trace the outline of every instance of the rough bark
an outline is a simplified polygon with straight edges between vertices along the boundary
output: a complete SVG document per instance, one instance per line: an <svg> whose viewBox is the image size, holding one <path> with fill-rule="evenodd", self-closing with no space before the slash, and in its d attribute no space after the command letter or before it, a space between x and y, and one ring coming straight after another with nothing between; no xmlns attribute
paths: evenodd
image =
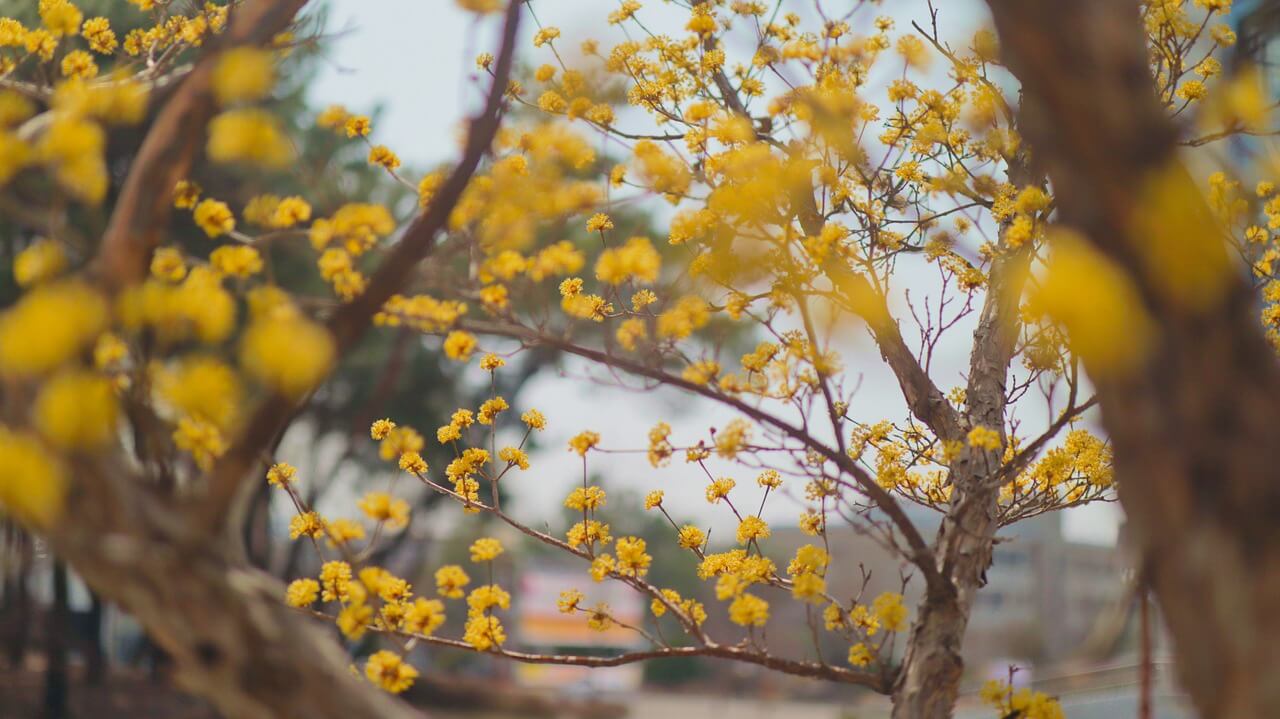
<svg viewBox="0 0 1280 719"><path fill-rule="evenodd" d="M169 502L138 492L121 473L82 467L86 481L79 483L69 500L64 520L49 538L55 551L102 595L128 609L173 661L174 676L180 686L211 701L225 716L248 719L293 717L349 719L358 717L398 719L419 716L415 711L369 684L351 677L348 658L317 624L282 603L283 585L268 575L247 565L230 542L216 542L194 528Z"/></svg>
<svg viewBox="0 0 1280 719"><path fill-rule="evenodd" d="M920 604L894 693L894 719L945 718L952 714L963 672L962 645L975 594L986 582L998 521L999 475L1002 451L968 450L951 468L952 498L934 546L941 572L950 584L951 592L928 591ZM961 426L955 429L952 438L959 439L963 431L979 425L1003 430L1007 398L1007 377L1020 329L1018 305L1029 259L1027 251L1015 251L999 256L993 263L971 351L966 406ZM1010 160L1009 180L1017 186L1042 183L1042 178L1033 174L1024 156Z"/></svg>
<svg viewBox="0 0 1280 719"><path fill-rule="evenodd" d="M1180 678L1204 717L1280 717L1280 555L1280 481L1280 373L1257 320L1255 300L1241 273L1228 277L1220 294L1207 304L1178 303L1139 262L1142 243L1163 240L1135 232L1133 220L1143 211L1141 189L1152 173L1166 170L1176 151L1176 130L1159 105L1149 76L1137 0L989 0L1010 68L1021 82L1025 100L1024 129L1053 181L1061 220L1081 230L1096 246L1124 267L1137 285L1159 334L1143 370L1098 382L1104 423L1114 444L1119 494L1146 572L1174 640Z"/></svg>

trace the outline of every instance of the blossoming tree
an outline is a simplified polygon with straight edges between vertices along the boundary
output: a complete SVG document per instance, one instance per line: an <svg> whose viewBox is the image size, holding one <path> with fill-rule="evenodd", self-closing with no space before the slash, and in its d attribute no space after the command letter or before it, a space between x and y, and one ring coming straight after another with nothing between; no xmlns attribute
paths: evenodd
<svg viewBox="0 0 1280 719"><path fill-rule="evenodd" d="M106 209L100 242L73 248L56 235L29 243L13 264L23 295L0 316L0 501L98 589L135 614L176 660L183 682L233 716L411 716L393 698L418 676L403 652L419 642L464 648L520 661L605 666L667 656L711 656L866 687L892 697L896 717L948 717L960 686L965 625L1002 526L1111 495L1111 446L1084 425L1096 383L1141 488L1158 437L1152 349L1176 326L1187 306L1208 313L1231 286L1242 299L1253 289L1228 271L1230 245L1265 279L1276 251L1253 213L1280 216L1272 185L1258 186L1259 211L1224 174L1213 177L1207 201L1186 175L1161 166L1179 141L1202 145L1233 134L1261 132L1266 109L1249 72L1224 81L1217 53L1233 43L1224 0L1095 1L1079 18L1049 2L991 0L997 27L957 41L942 30L947 20L925 2L919 23L876 15L876 2L802 4L713 0L674 3L679 32L651 33L641 2L622 0L607 16L625 38L611 47L588 38L573 52L558 28L537 23L538 3L458 0L465 9L503 24L500 51L476 60L491 82L454 165L409 178L392 148L370 142L371 119L333 105L315 121L368 150L368 161L417 192L417 206L397 209L352 198L329 208L302 196L257 195L239 211L199 187L204 162L287 176L294 153L287 129L262 106L304 0L190 4L129 0L148 23L122 36L68 0L40 0L38 27L0 18L0 181L41 176L52 215ZM590 418L515 409L499 394L423 429L375 421L370 434L399 476L579 560L584 582L619 581L648 597L652 614L679 625L679 640L631 624L650 647L611 657L530 654L508 647L503 615L512 598L491 576L503 545L488 536L471 545L471 566L440 566L433 587L416 587L367 560L379 540L404 525L409 505L392 489L367 494L349 516L325 516L307 505L288 457L271 456L277 439L338 359L385 326L438 337L447 356L499 378L510 358L536 346L725 407L738 417L707 435L678 431L658 417L645 438L601 437ZM588 478L605 449L643 445L655 470L671 463L706 479L706 499L733 518L735 547L714 552L702 527L675 522L659 489L637 507L614 507ZM228 519L263 480L297 508L290 535L315 547L323 568L282 588L248 569L228 538ZM538 472L527 443L550 422L584 425L568 446L582 460L583 481L564 502L582 518L563 535L541 531L502 504L499 488ZM923 598L910 608L899 593L843 597L826 585L833 564L857 564L826 541L832 523L850 523L902 559ZM717 604L648 582L652 558L642 538L610 535L609 512L659 511ZM761 638L772 614L765 587L803 605L811 627L847 642L846 662L771 654ZM868 332L902 396L901 412L860 403L849 338ZM764 502L803 496L797 522L811 538L781 567L769 558ZM665 260L651 237L618 237L614 207L645 202L672 207ZM1001 716L1060 717L1053 698L995 683L982 692ZM1118 109L1142 104L1137 118L1088 101L1090 89L1063 78L1064 60L1092 53L1124 61L1084 63ZM389 647L362 659L359 683L317 617L351 639L378 633ZM150 122L126 169L102 160L111 127ZM279 283L272 264L302 257L332 291L322 296ZM568 585L559 608L597 629L621 621ZM170 222L194 223L210 240L196 253L168 241ZM512 74L522 21L536 25L524 81ZM1117 133L1104 158L1080 134L1091 117ZM754 337L755 349L735 357L717 337L719 323ZM927 537L903 508L908 502L939 513L941 529ZM455 451L446 468L430 468L421 455L430 440ZM1079 47L1056 28L1083 26L1113 28ZM739 632L718 637L703 625L710 612L725 612ZM461 637L437 635L451 611L467 616ZM1101 184L1100 167L1147 162ZM1168 239L1112 248L1115 236ZM934 359L965 347L961 369ZM1175 134L1173 119L1195 115L1199 124ZM1208 709L1222 706L1207 687L1196 698ZM1139 119L1164 132L1138 141ZM1188 554L1186 578L1208 569ZM1261 337L1255 316L1235 329ZM1152 526L1144 549L1165 546ZM1028 85L1010 94L1010 71ZM1166 602L1173 582L1153 581Z"/></svg>

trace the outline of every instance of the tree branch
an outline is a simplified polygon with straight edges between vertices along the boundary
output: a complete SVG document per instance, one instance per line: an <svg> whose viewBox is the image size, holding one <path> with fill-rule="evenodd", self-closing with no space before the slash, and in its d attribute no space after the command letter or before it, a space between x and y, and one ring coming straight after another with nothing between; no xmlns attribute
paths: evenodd
<svg viewBox="0 0 1280 719"><path fill-rule="evenodd" d="M217 109L211 90L213 67L222 50L234 46L263 44L285 29L308 0L250 0L232 10L230 27L203 56L156 117L133 162L104 234L95 268L109 288L116 289L138 282L145 277L151 251L160 244L172 208L172 191L177 182L188 175L193 159L201 145L207 125Z"/></svg>
<svg viewBox="0 0 1280 719"><path fill-rule="evenodd" d="M890 520L906 540L910 551L905 552L909 560L920 568L931 591L951 593L950 584L943 579L935 563L932 551L917 528L894 498L848 456L816 440L803 429L737 399L654 367L579 345L517 325L464 320L460 325L478 333L509 337L534 345L544 345L565 353L583 357L599 364L651 379L708 398L737 410L759 423L771 426L822 455L854 479L855 483Z"/></svg>
<svg viewBox="0 0 1280 719"><path fill-rule="evenodd" d="M446 227L449 217L491 145L500 125L502 106L513 64L522 0L511 0L506 13L501 49L495 66L494 79L481 114L472 121L463 155L435 196L426 211L413 220L373 276L365 292L336 311L327 323L329 331L335 336L339 358L352 348L367 329L373 317L389 298L404 288L419 263L431 253L435 236ZM200 500L202 521L211 528L219 526L230 508L245 477L260 460L260 453L287 425L299 404L279 395L264 401L251 419L238 441L216 466L210 477L207 496Z"/></svg>

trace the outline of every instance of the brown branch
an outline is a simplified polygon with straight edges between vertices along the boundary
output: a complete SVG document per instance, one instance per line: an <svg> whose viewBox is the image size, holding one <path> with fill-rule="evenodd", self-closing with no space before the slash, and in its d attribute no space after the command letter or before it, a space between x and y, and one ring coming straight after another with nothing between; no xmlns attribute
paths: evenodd
<svg viewBox="0 0 1280 719"><path fill-rule="evenodd" d="M569 665L591 667L612 667L666 657L715 657L757 665L783 673L867 687L881 693L887 693L889 684L880 674L856 671L830 665L780 658L739 646L729 646L712 643L704 646L674 647L632 652L606 657L571 655L547 655L501 649L487 653L524 663ZM445 638L404 633L404 635L427 643L475 652L474 647L464 641Z"/></svg>
<svg viewBox="0 0 1280 719"><path fill-rule="evenodd" d="M784 673L866 687L880 693L887 693L892 683L892 672L885 674L853 670L831 665L776 657L743 646L727 645L711 642L701 645L682 647L661 647L656 649L627 652L611 656L593 656L558 654L542 654L510 650L500 647L482 652L463 640L386 629L381 627L370 627L370 631L403 637L438 646L448 647L475 653L483 653L523 663L565 665L598 668L619 666L655 659L675 657L713 657L753 664ZM332 622L335 617L316 610L305 610L308 614Z"/></svg>
<svg viewBox="0 0 1280 719"><path fill-rule="evenodd" d="M263 44L286 28L307 0L250 0L233 9L230 28L200 60L156 117L133 162L109 221L96 262L96 270L109 287L116 289L138 282L145 276L151 251L161 242L172 209L171 192L177 182L187 176L208 124L217 109L211 90L213 65L222 50L231 46Z"/></svg>
<svg viewBox="0 0 1280 719"><path fill-rule="evenodd" d="M1000 486L1006 481L1016 476L1026 468L1046 444L1050 441L1067 425L1079 418L1083 413L1097 405L1097 397L1095 396L1080 404L1068 407L1058 419L1035 440L1024 447L1008 462L1002 466L1000 472L995 475L992 480L996 486Z"/></svg>
<svg viewBox="0 0 1280 719"><path fill-rule="evenodd" d="M435 196L426 211L413 220L373 276L366 291L351 302L341 306L328 321L328 328L336 339L339 358L352 348L367 329L373 317L390 297L403 289L420 262L431 253L435 236L445 228L449 217L491 145L500 124L503 102L512 68L522 0L511 0L507 8L500 52L495 66L494 77L483 111L471 123L463 155ZM275 396L264 401L252 418L238 441L216 466L210 477L208 493L201 501L202 520L211 528L219 526L230 508L245 477L260 460L260 453L287 424L299 405L285 397Z"/></svg>
<svg viewBox="0 0 1280 719"><path fill-rule="evenodd" d="M906 343L895 320L891 317L883 296L874 288L866 277L834 262L828 262L825 269L844 305L866 321L883 359L895 376L908 407L913 415L944 441L959 439L962 434L960 416L940 389L930 377Z"/></svg>
<svg viewBox="0 0 1280 719"><path fill-rule="evenodd" d="M950 594L952 590L937 568L929 545L895 499L849 457L815 439L803 429L737 399L654 367L579 345L517 325L472 321L463 321L462 326L479 333L510 337L529 344L549 346L559 351L579 356L605 366L650 379L708 398L737 410L759 423L771 426L822 455L852 477L860 489L884 512L903 535L910 549L906 554L911 562L922 570L930 590Z"/></svg>

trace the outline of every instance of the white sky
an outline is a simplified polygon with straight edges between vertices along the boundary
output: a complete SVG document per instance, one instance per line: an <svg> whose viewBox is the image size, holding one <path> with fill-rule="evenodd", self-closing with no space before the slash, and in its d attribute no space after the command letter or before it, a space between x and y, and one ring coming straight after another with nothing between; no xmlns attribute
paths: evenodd
<svg viewBox="0 0 1280 719"><path fill-rule="evenodd" d="M332 10L330 31L341 31L322 75L310 91L316 106L339 102L358 112L384 106L372 138L395 149L410 166L426 167L454 157L456 129L465 112L475 106L484 85L475 85L473 59L478 52L494 50L494 27L478 25L451 0L327 0ZM577 457L564 450L566 439L584 428L600 431L605 447L644 447L648 428L663 418L675 427L675 441L705 435L706 427L721 426L735 415L725 410L667 391L643 394L612 388L596 380L606 377L597 369L577 365L561 376L543 376L526 389L519 403L522 407L538 407L548 415L551 427L543 438L547 450L535 457L532 471L513 477L522 517L555 516L566 490L580 477ZM654 487L665 489L671 507L689 508L691 518L732 526L702 499L705 476L678 460L656 473L642 455L611 455L607 461L593 457L592 469L608 476L608 485L633 487L638 493ZM852 376L861 373L863 385L855 398L855 414L864 419L904 416L897 386L860 329L857 341L846 348L845 362ZM604 0L539 0L533 5L542 23L559 26L570 48L588 34L607 44L612 36L604 18L615 4ZM1120 514L1115 505L1096 505L1068 512L1063 523L1068 536L1082 541L1113 542ZM646 4L646 23L658 31L679 27L683 10L653 0ZM965 363L965 343L960 331L956 349L934 363L943 389L960 382L946 379ZM779 497L764 514L773 521L794 521L800 505ZM973 14L955 3L944 6L966 37L973 29ZM519 61L539 64L550 58L527 42L521 45ZM747 496L756 489L750 478L737 471L740 491ZM525 36L532 35L532 23L525 23ZM924 2L899 4L908 8Z"/></svg>

